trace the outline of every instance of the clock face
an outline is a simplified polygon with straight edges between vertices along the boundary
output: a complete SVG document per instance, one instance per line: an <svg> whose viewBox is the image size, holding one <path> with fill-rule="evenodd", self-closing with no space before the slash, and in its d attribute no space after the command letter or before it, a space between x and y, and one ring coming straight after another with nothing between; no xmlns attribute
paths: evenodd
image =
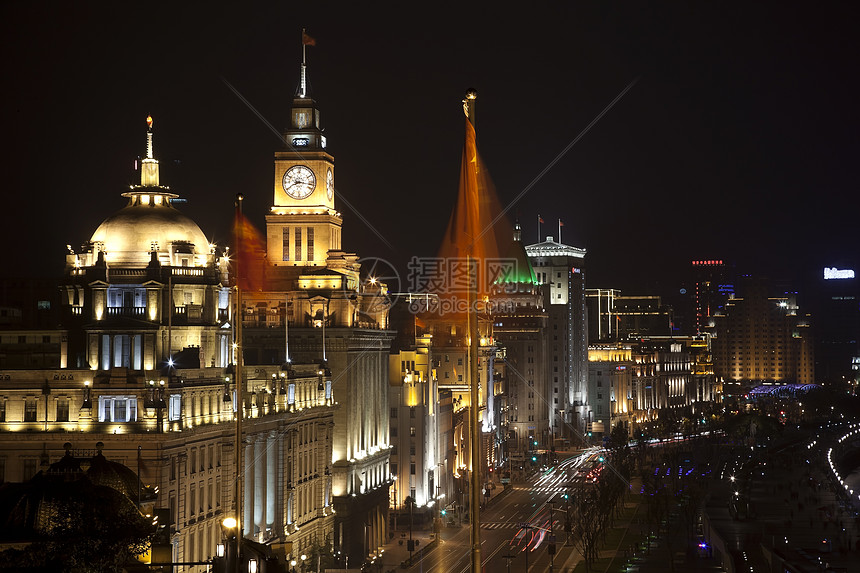
<svg viewBox="0 0 860 573"><path fill-rule="evenodd" d="M282 183L284 191L291 197L295 199L303 199L309 196L314 191L316 183L315 176L311 169L302 165L296 165L287 170L284 175Z"/></svg>
<svg viewBox="0 0 860 573"><path fill-rule="evenodd" d="M332 201L334 192L333 174L331 169L328 168L326 178L326 188L328 200Z"/></svg>

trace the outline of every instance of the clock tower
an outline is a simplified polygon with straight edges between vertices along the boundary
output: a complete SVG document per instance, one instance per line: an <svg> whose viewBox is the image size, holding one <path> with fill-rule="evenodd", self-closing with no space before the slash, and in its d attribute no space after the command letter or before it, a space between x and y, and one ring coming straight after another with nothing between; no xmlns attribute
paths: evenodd
<svg viewBox="0 0 860 573"><path fill-rule="evenodd" d="M334 158L328 152L319 110L307 89L304 47L315 43L302 31L303 54L299 86L293 97L283 148L274 153L273 202L266 216L267 258L265 290L245 290L242 297L244 361L246 365L282 364L281 392L293 401L289 416L307 416L307 431L316 437L309 443L293 434L282 450L285 468L294 468L311 448L317 460L325 459L324 490L316 489L304 480L292 480L282 496L287 528L285 532L297 551L313 538L328 540L333 550L353 563L380 549L388 538L387 526L388 488L392 483L389 470L388 383L388 356L393 334L388 328L389 301L386 284L378 281L361 281L359 255L342 250L341 232L343 220L335 205ZM329 426L319 422L324 410L317 406L303 408L305 397L292 385L292 365L313 364L320 379L309 391L325 394L329 407L336 405ZM258 519L254 503L245 504L245 534L266 533L270 515L265 508ZM331 449L323 450L320 435L330 436ZM261 492L269 489L264 479Z"/></svg>
<svg viewBox="0 0 860 573"><path fill-rule="evenodd" d="M334 204L334 159L326 150L326 138L320 125L320 113L316 103L307 93L306 78L306 64L302 62L300 84L293 99L288 128L284 132L285 149L275 152L274 167L273 204L266 218L268 262L276 266L325 266L329 251L340 251L342 219Z"/></svg>

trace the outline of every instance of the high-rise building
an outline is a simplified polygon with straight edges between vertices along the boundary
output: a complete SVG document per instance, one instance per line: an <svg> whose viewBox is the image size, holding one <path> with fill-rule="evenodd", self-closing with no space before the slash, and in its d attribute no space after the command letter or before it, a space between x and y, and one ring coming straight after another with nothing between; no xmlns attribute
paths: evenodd
<svg viewBox="0 0 860 573"><path fill-rule="evenodd" d="M694 278L693 288L694 320L695 332L681 334L700 334L711 325L709 319L723 310L727 301L734 292L734 279L732 275L730 266L722 260L710 259L706 260L693 260L691 264Z"/></svg>
<svg viewBox="0 0 860 573"><path fill-rule="evenodd" d="M551 385L547 369L547 328L548 316L544 306L544 296L521 241L521 230L518 222L515 226L513 240L507 251L506 258L516 270L495 286L493 301L497 309L493 316L493 334L496 344L504 349L506 413L504 422L513 439L509 442L511 449L522 454L536 444L541 449L550 450L556 432L560 438L564 433L562 414L566 406L561 384Z"/></svg>
<svg viewBox="0 0 860 573"><path fill-rule="evenodd" d="M794 294L775 293L770 282L761 278L745 277L738 286L739 296L730 298L721 314L714 316L712 349L715 374L727 383L766 382L808 384L814 382L814 367L810 317L802 312L798 305Z"/></svg>
<svg viewBox="0 0 860 573"><path fill-rule="evenodd" d="M550 420L560 416L574 438L583 438L588 418L588 397L587 393L588 355L585 285L585 249L570 246L554 241L552 237L547 237L545 241L526 246L526 251L533 268L538 284L543 286L544 308L547 313L547 347L545 367L552 396L561 398L558 406L551 404Z"/></svg>
<svg viewBox="0 0 860 573"><path fill-rule="evenodd" d="M843 264L842 268L836 266L823 268L823 272L819 271L815 286L814 314L815 320L815 350L816 376L822 382L855 384L860 378L860 280L856 276L854 269Z"/></svg>

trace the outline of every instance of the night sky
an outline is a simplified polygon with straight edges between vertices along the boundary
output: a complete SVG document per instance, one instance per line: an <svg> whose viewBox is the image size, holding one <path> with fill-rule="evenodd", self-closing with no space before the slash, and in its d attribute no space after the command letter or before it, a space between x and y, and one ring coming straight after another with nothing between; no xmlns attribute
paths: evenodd
<svg viewBox="0 0 860 573"><path fill-rule="evenodd" d="M308 74L336 164L337 188L386 239L382 241L343 204L345 249L366 257L381 257L403 269L409 257L435 255L456 197L464 121L460 102L467 87L477 88L477 145L506 206L630 83L637 82L508 212L523 223L525 242L535 242L537 213L547 222L541 234L557 236L557 219L564 219L564 242L587 249L588 286L624 288L630 294L671 289L692 258L717 258L736 263L738 270L791 277L845 262L858 252L858 64L857 14L849 7L747 3L672 3L674 7L562 8L556 3L466 8L400 3L391 11L361 9L366 3L316 2L316 11L301 12L288 2L254 8L216 3L158 8L115 4L5 2L0 10L5 76L2 94L4 149L2 156L4 275L59 276L67 242L77 249L103 219L126 204L120 193L137 180L133 159L145 153L145 117L154 116L156 157L161 161L162 181L189 201L181 207L216 242L227 244L235 193L245 193L246 212L261 227L272 198L272 157L280 142L224 83L229 81L276 129L284 128L299 72L302 26L318 43L308 49Z"/></svg>

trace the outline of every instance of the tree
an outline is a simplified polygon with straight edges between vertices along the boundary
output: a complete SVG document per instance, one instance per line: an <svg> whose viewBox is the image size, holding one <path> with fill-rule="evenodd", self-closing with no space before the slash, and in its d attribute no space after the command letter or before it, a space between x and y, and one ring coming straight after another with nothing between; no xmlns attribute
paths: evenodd
<svg viewBox="0 0 860 573"><path fill-rule="evenodd" d="M122 566L147 550L154 530L151 520L141 515L133 502L113 488L95 485L86 479L56 487L52 485L40 492L45 510L39 517L42 523L31 544L24 548L0 552L0 570L41 571L60 571L72 573L116 573Z"/></svg>

